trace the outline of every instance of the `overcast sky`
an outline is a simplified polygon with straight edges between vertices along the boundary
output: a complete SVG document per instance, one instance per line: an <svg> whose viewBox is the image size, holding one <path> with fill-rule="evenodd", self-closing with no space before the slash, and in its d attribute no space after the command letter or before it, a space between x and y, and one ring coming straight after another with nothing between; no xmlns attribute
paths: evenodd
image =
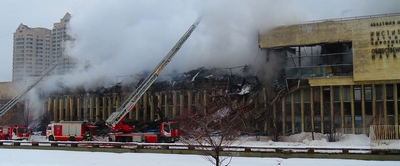
<svg viewBox="0 0 400 166"><path fill-rule="evenodd" d="M121 76L133 74L146 70L151 70L165 55L195 20L198 16L204 19L167 68L165 72L178 71L184 71L202 66L213 67L231 67L254 63L258 56L257 31L264 31L269 28L312 20L400 12L400 1L392 0L253 0L98 0L0 0L0 82L7 82L12 80L12 68L13 34L20 23L33 27L43 27L52 29L53 23L58 22L68 11L72 16L70 33L78 38L73 48L68 48L68 54L83 60L91 61L92 70L84 73L80 72L66 77L70 84L80 84L89 80L95 80L100 77L114 80Z"/></svg>

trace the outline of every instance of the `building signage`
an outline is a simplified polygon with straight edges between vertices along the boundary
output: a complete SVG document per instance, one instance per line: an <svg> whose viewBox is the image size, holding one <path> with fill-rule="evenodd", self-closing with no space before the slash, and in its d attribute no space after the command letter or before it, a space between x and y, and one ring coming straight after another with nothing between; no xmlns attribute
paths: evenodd
<svg viewBox="0 0 400 166"><path fill-rule="evenodd" d="M377 47L372 49L371 50L371 56L372 60L378 59L389 58L397 58L397 53L399 53L400 51L400 29L395 25L400 25L400 21L387 21L383 22L374 22L370 24L371 27L375 27L378 29L374 31L370 31L371 45Z"/></svg>

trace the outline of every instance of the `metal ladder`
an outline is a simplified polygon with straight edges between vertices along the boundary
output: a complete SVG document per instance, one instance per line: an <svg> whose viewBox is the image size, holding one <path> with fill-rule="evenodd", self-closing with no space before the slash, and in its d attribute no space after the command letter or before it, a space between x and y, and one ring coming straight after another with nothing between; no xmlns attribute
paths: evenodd
<svg viewBox="0 0 400 166"><path fill-rule="evenodd" d="M54 69L55 69L57 65L61 63L65 58L66 57L62 56L54 63L37 78L25 89L13 98L7 102L4 106L0 108L0 117L1 117L18 102L22 97L32 89L48 74Z"/></svg>
<svg viewBox="0 0 400 166"><path fill-rule="evenodd" d="M164 68L171 60L176 53L178 52L181 47L189 37L196 27L197 27L201 20L200 16L186 32L169 52L155 68L151 73L125 101L119 108L116 112L114 112L110 115L106 121L106 124L109 126L115 125L123 119L135 106L135 105L138 101L155 81L158 77L159 74Z"/></svg>

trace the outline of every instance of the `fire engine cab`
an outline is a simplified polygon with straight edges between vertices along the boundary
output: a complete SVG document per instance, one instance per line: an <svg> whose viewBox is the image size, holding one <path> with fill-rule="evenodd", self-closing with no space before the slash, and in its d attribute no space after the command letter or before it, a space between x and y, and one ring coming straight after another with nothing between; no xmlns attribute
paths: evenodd
<svg viewBox="0 0 400 166"><path fill-rule="evenodd" d="M27 126L3 126L1 127L0 128L0 138L3 140L25 140L23 139L28 140L30 136L30 133Z"/></svg>
<svg viewBox="0 0 400 166"><path fill-rule="evenodd" d="M95 126L85 121L61 121L58 123L53 123L49 124L46 133L46 137L47 137L49 141L81 141L86 139L86 133L89 133L93 135Z"/></svg>

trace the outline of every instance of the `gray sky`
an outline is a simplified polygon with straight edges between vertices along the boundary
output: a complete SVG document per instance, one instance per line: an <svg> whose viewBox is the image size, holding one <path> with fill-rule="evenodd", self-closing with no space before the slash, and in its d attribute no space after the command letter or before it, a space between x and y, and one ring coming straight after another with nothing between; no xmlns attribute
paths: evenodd
<svg viewBox="0 0 400 166"><path fill-rule="evenodd" d="M65 76L63 79L70 85L85 84L92 87L100 77L118 81L118 77L137 73L146 70L151 70L165 55L195 20L198 16L202 16L203 20L198 27L166 69L165 73L175 71L185 71L202 66L213 67L232 67L247 64L253 64L258 55L257 30L264 31L269 28L312 20L400 12L400 1L394 0L257 0L56 0L24 0L1 0L0 5L0 51L0 82L11 81L12 69L12 58L13 34L20 23L33 27L43 27L51 29L54 22L58 22L67 12L72 14L70 33L76 36L78 40L68 51L69 55L88 61L92 64L92 70L85 72L80 72Z"/></svg>

